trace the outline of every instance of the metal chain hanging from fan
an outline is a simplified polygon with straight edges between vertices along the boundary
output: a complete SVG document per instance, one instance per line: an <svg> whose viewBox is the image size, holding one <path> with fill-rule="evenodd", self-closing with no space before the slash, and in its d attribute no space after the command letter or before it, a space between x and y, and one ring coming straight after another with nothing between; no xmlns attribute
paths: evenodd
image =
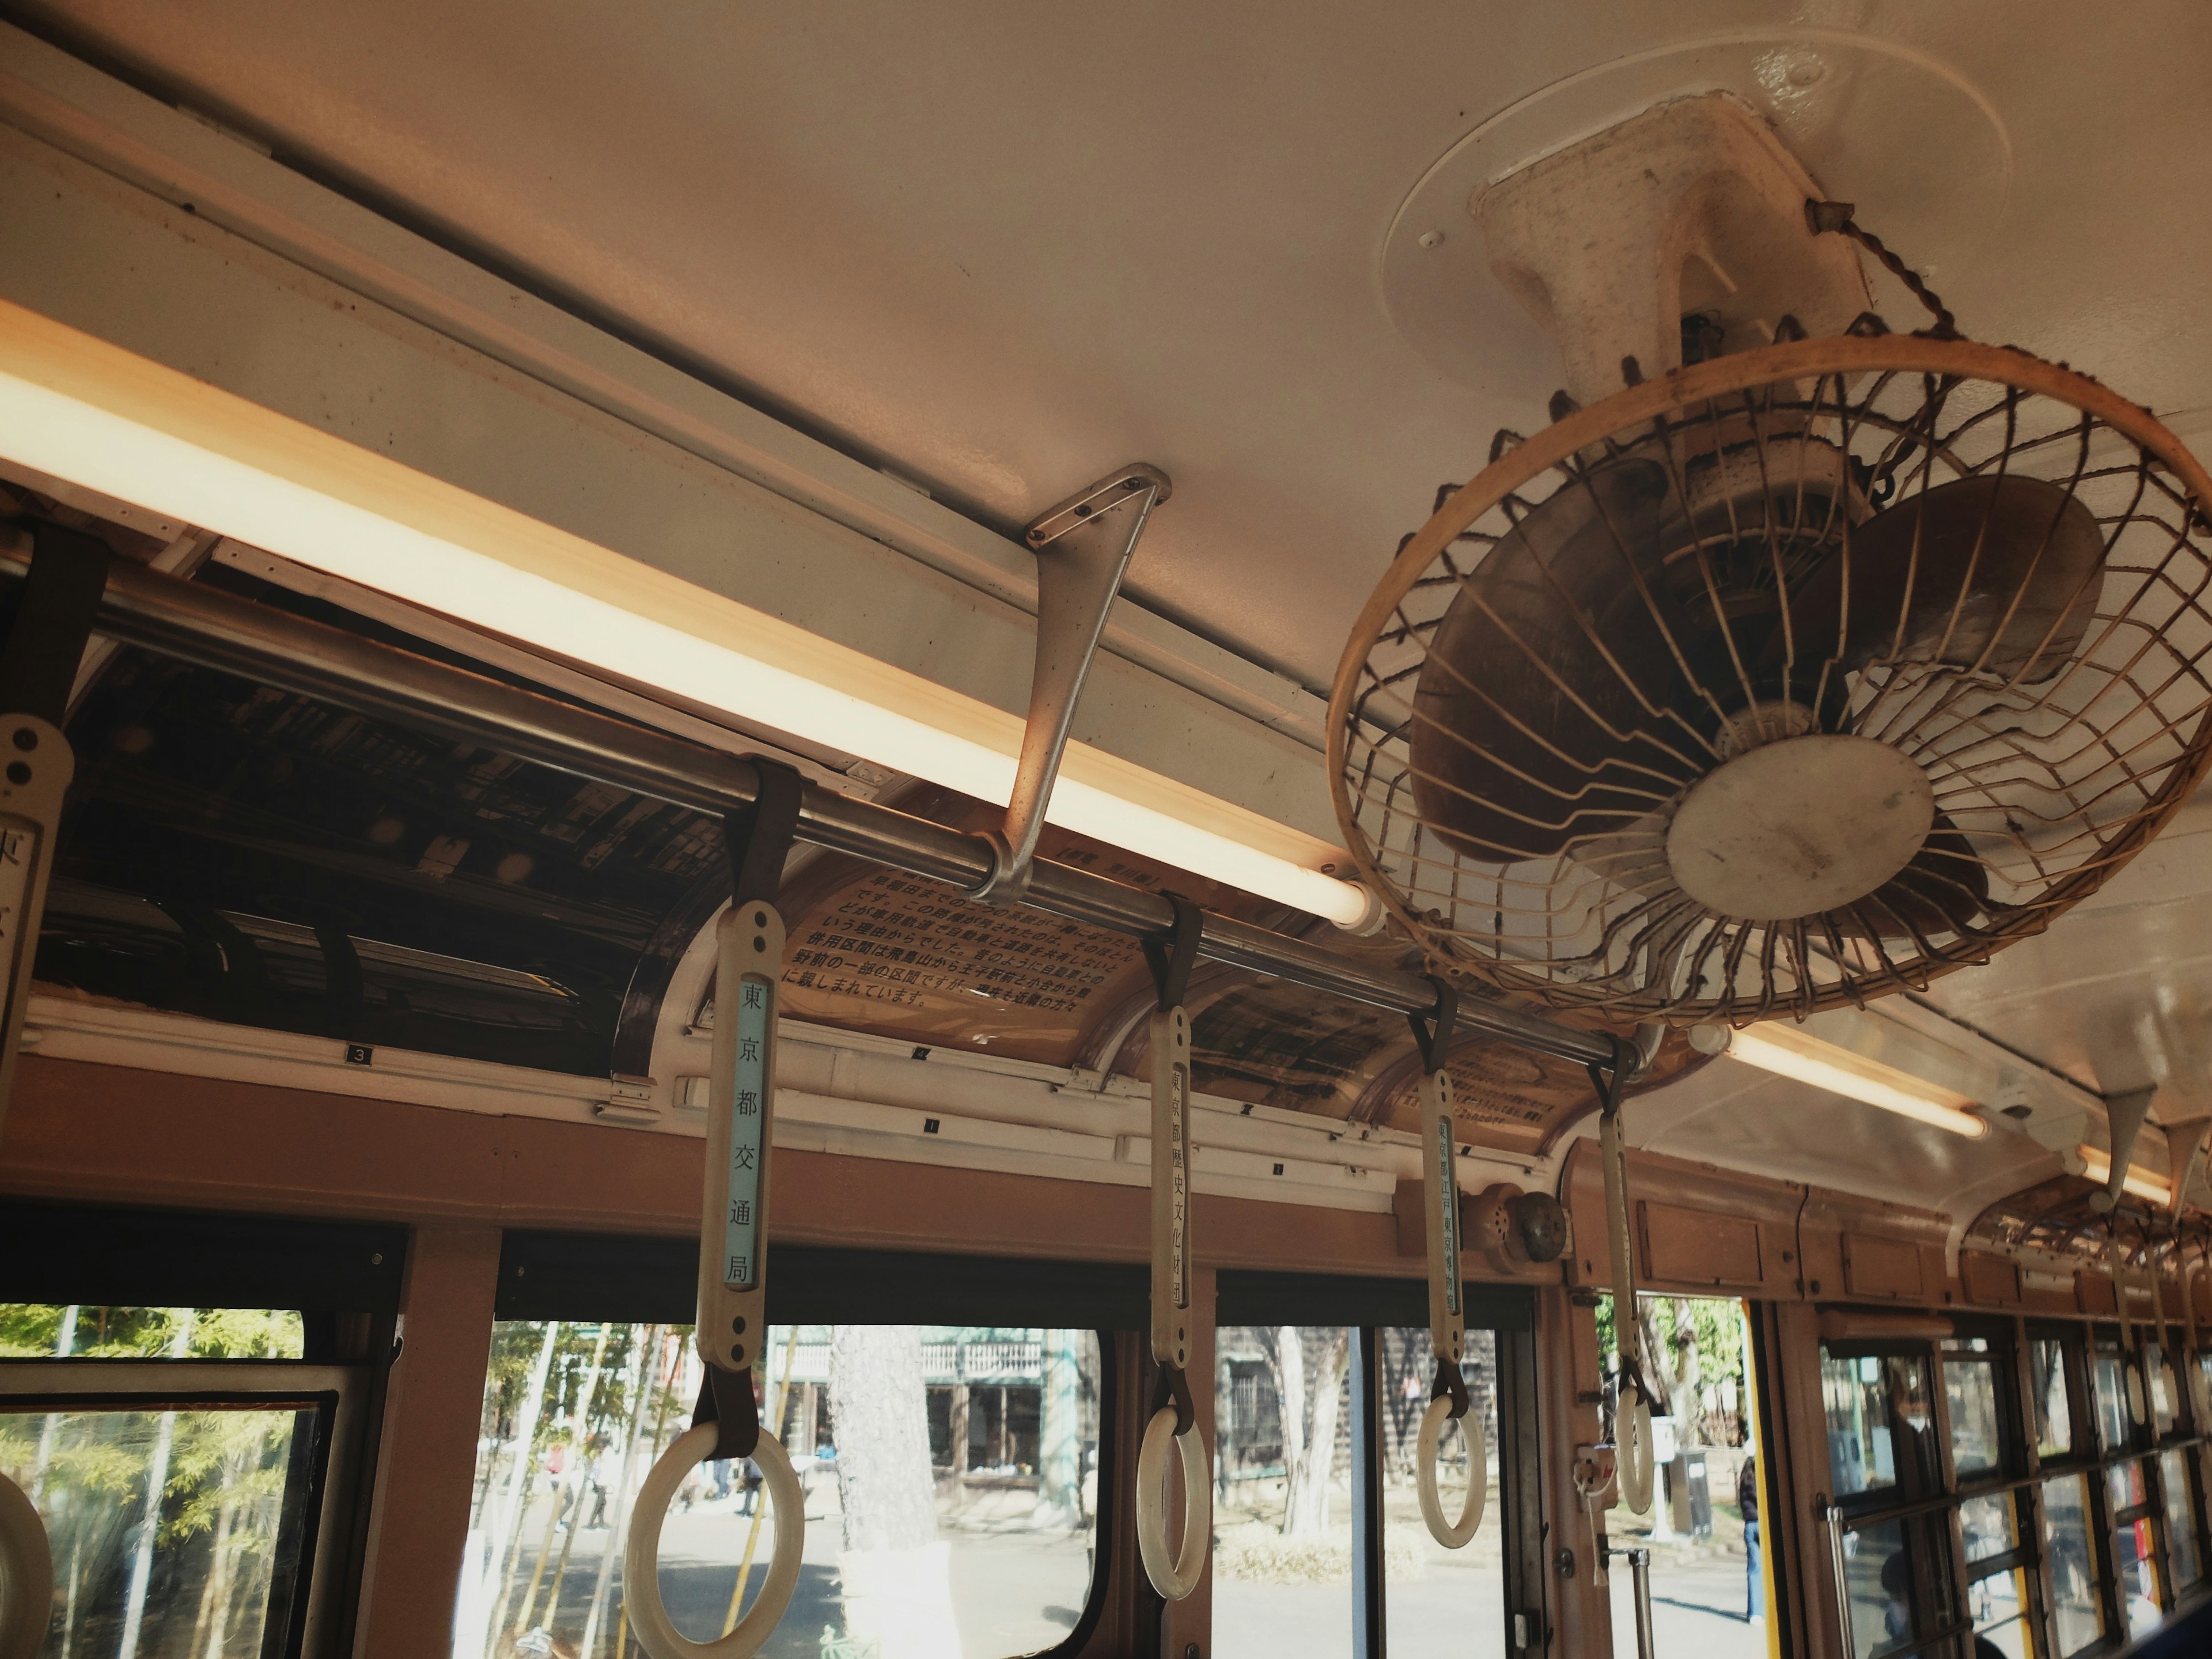
<svg viewBox="0 0 2212 1659"><path fill-rule="evenodd" d="M1332 691L1329 755L1338 818L1362 872L1434 962L1556 1005L1681 1022L1803 1014L1926 983L2041 930L2138 852L2192 789L2207 765L2212 478L2149 412L2063 365L1952 337L1891 334L1870 313L1843 337L1788 338L1635 383L1521 442L1502 434L1490 465L1410 538L1357 621Z"/></svg>

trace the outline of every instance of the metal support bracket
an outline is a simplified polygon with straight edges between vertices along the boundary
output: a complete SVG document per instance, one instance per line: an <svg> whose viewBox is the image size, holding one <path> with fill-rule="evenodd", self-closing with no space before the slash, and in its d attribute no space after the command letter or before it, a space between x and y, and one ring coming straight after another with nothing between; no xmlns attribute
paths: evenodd
<svg viewBox="0 0 2212 1659"><path fill-rule="evenodd" d="M792 768L755 759L761 782L754 802L725 821L725 842L732 872L732 902L717 923L718 960L712 1085L702 1204L696 1343L706 1370L693 1421L715 1425L714 1459L751 1457L763 1434L753 1388L752 1359L765 1340L765 1261L775 1071L776 1018L785 928L775 902L798 826L803 781Z"/></svg>
<svg viewBox="0 0 2212 1659"><path fill-rule="evenodd" d="M1052 508L1028 526L1024 539L1038 559L1038 604L1032 686L1020 759L1002 830L991 834L994 868L970 896L986 902L1018 903L1027 890L1031 865L1079 700L1109 612L1152 510L1171 494L1171 482L1158 467L1133 463Z"/></svg>
<svg viewBox="0 0 2212 1659"><path fill-rule="evenodd" d="M2105 1191L2091 1194L2091 1207L2099 1213L2110 1214L2116 1209L2131 1166L2132 1156L2157 1088L2154 1085L2108 1097L2106 1103L2110 1169Z"/></svg>
<svg viewBox="0 0 2212 1659"><path fill-rule="evenodd" d="M64 732L70 696L106 590L111 553L105 544L88 535L41 521L32 527L33 561L0 648L0 1124L4 1122L32 982L32 974L65 791L74 775L74 757Z"/></svg>
<svg viewBox="0 0 2212 1659"><path fill-rule="evenodd" d="M2187 1206L2189 1193L2195 1185L2203 1169L2206 1153L2208 1132L2212 1132L2212 1117L2201 1117L2179 1124L2167 1124L2167 1132L2172 1185L2169 1207L2172 1216L2178 1221Z"/></svg>

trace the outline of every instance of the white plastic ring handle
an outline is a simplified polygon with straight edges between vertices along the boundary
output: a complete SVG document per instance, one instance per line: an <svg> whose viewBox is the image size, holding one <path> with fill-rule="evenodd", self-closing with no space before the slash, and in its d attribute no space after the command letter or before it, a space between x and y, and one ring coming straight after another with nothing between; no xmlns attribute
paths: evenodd
<svg viewBox="0 0 2212 1659"><path fill-rule="evenodd" d="M51 1552L41 1519L26 1493L3 1474L0 1474L0 1659L32 1659L45 1642L52 1617L54 1585Z"/></svg>
<svg viewBox="0 0 2212 1659"><path fill-rule="evenodd" d="M697 1424L673 1442L647 1474L637 1498L624 1557L624 1595L633 1629L651 1659L748 1659L763 1647L786 1612L799 1578L805 1537L805 1494L787 1454L776 1438L763 1431L753 1455L776 1522L773 1553L758 1597L727 1634L709 1641L695 1641L676 1631L663 1605L659 1580L658 1553L662 1526L672 1501L689 1471L712 1455L718 1433L714 1423Z"/></svg>
<svg viewBox="0 0 2212 1659"><path fill-rule="evenodd" d="M1449 1549L1462 1548L1474 1536L1482 1518L1486 1494L1487 1477L1486 1449L1471 1412L1461 1419L1468 1451L1469 1470L1468 1489L1458 1521L1447 1521L1438 1486L1438 1461L1444 1425L1451 1420L1452 1399L1446 1395L1431 1399L1424 1414L1418 1436L1416 1465L1419 1501L1427 1528L1438 1543Z"/></svg>
<svg viewBox="0 0 2212 1659"><path fill-rule="evenodd" d="M1195 1424L1185 1434L1176 1434L1176 1410L1170 1404L1156 1411L1147 1424L1141 1444L1138 1468L1136 1516L1140 1557L1153 1589L1168 1601L1182 1601L1196 1588L1205 1565L1212 1532L1212 1480L1207 1454ZM1179 1552L1170 1548L1166 1496L1168 1449L1171 1443L1180 1450L1184 1491L1182 1538Z"/></svg>
<svg viewBox="0 0 2212 1659"><path fill-rule="evenodd" d="M1650 1402L1637 1390L1632 1406L1624 1413L1616 1406L1616 1468L1620 1499L1632 1512L1640 1515L1649 1512L1652 1499L1655 1468L1653 1431Z"/></svg>

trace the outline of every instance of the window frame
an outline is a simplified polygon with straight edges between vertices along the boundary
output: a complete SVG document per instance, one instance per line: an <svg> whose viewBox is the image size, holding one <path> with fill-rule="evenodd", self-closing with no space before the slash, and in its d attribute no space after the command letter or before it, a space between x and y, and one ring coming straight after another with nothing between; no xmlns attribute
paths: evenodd
<svg viewBox="0 0 2212 1659"><path fill-rule="evenodd" d="M361 1496L360 1454L370 1390L361 1366L288 1359L94 1358L0 1358L0 1397L14 1413L58 1413L253 1410L314 1413L299 1512L287 1512L283 1527L297 1534L293 1573L280 1595L273 1582L262 1651L289 1656L335 1651L351 1598L343 1555L351 1512ZM292 1455L300 1459L303 1450L295 1439Z"/></svg>
<svg viewBox="0 0 2212 1659"><path fill-rule="evenodd" d="M1076 1622L1060 1642L1028 1659L1073 1659L1091 1640L1111 1604L1124 1545L1134 1558L1134 1527L1125 1524L1116 1498L1121 1483L1112 1476L1124 1454L1133 1470L1138 1435L1126 1434L1125 1367L1140 1362L1146 1389L1156 1375L1146 1348L1150 1279L1144 1264L984 1257L771 1243L767 1246L768 1324L991 1325L1092 1331L1098 1343L1098 1445L1090 1578ZM650 1323L690 1328L696 1316L697 1244L694 1238L509 1229L503 1233L493 1322Z"/></svg>

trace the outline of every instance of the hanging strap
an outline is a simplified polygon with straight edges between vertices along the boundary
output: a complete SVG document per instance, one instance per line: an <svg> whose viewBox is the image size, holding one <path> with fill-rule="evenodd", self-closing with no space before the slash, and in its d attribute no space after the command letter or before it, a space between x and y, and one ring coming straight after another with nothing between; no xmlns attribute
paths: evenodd
<svg viewBox="0 0 2212 1659"><path fill-rule="evenodd" d="M1458 994L1455 988L1440 977L1430 976L1437 998L1430 1011L1407 1015L1423 1067L1419 1099L1425 1194L1429 1212L1428 1240L1429 1313L1436 1370L1430 1398L1450 1400L1449 1419L1455 1420L1466 1415L1470 1401L1462 1366L1465 1348L1456 1164L1456 1128L1449 1075L1444 1066L1455 1033Z"/></svg>
<svg viewBox="0 0 2212 1659"><path fill-rule="evenodd" d="M802 780L793 768L754 758L760 784L753 803L724 822L733 901L717 923L717 985L706 1179L702 1205L696 1346L706 1371L692 1422L715 1425L714 1459L750 1458L762 1437L751 1365L766 1336L764 1254L775 1085L776 1015L786 934L775 902L798 825Z"/></svg>
<svg viewBox="0 0 2212 1659"><path fill-rule="evenodd" d="M1188 1433L1196 1419L1186 1376L1189 1351L1189 1152L1187 1121L1190 1067L1190 1027L1184 1001L1202 930L1203 914L1198 906L1178 895L1168 894L1175 921L1165 938L1146 936L1140 941L1154 983L1157 1002L1151 1030L1152 1146L1151 1353L1158 1369L1153 1410L1173 1405L1178 1435Z"/></svg>

